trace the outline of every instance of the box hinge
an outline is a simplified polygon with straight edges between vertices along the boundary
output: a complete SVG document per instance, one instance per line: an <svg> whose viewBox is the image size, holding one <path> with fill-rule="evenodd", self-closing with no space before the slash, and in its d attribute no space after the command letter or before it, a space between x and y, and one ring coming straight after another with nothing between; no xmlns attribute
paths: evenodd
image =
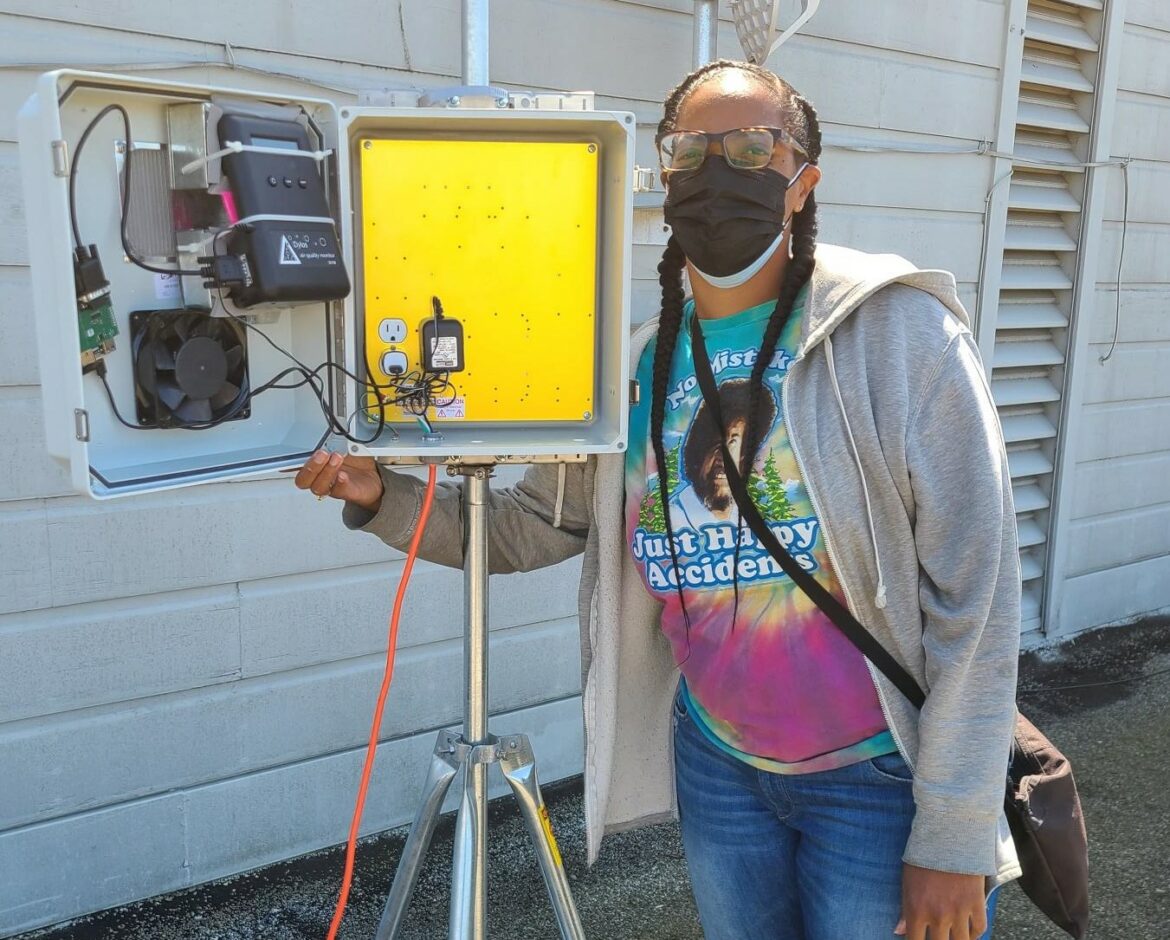
<svg viewBox="0 0 1170 940"><path fill-rule="evenodd" d="M634 193L649 193L658 191L656 185L658 178L658 169L655 167L650 167L634 166Z"/></svg>
<svg viewBox="0 0 1170 940"><path fill-rule="evenodd" d="M55 139L50 143L54 176L59 177L68 177L69 171L67 142L63 139Z"/></svg>
<svg viewBox="0 0 1170 940"><path fill-rule="evenodd" d="M90 429L88 415L87 411L83 409L74 409L75 423L75 435L77 440L83 442L89 442L90 438Z"/></svg>
<svg viewBox="0 0 1170 940"><path fill-rule="evenodd" d="M639 404L640 400L640 383L636 380L631 379L629 383L629 400L631 406Z"/></svg>

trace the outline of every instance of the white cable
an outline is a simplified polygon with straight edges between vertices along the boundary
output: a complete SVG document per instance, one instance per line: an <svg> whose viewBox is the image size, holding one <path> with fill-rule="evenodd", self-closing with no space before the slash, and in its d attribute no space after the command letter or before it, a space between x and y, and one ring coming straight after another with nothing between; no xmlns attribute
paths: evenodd
<svg viewBox="0 0 1170 940"><path fill-rule="evenodd" d="M951 147L941 145L925 144L917 145L913 144L897 145L843 141L839 142L828 139L824 141L824 149L832 149L863 153L888 153L942 155L982 155L990 153L990 141L979 141L976 146Z"/></svg>
<svg viewBox="0 0 1170 940"><path fill-rule="evenodd" d="M261 213L244 217L233 223L231 227L236 227L259 222L275 221L282 222L308 223L336 225L336 221L330 217L324 217Z"/></svg>
<svg viewBox="0 0 1170 940"><path fill-rule="evenodd" d="M977 270L979 279L977 290L977 308L982 309L983 288L985 281L983 277L984 267L987 260L988 238L988 221L990 217L991 205L994 195L1003 183L1013 178L1015 167L1009 167L991 187L985 198L983 218L984 224L984 237L981 242L980 258Z"/></svg>
<svg viewBox="0 0 1170 940"><path fill-rule="evenodd" d="M289 72L258 66L237 63L233 65L226 62L202 60L181 60L176 62L142 63L91 63L87 64L69 63L0 63L0 71L25 71L42 72L66 69L86 71L133 73L140 72L165 71L195 68L220 68L235 72L255 74L279 78L357 98L364 91L398 91L422 93L422 86L404 85L400 87L379 85L364 89L340 86Z"/></svg>
<svg viewBox="0 0 1170 940"><path fill-rule="evenodd" d="M880 609L885 609L887 602L886 587L881 563L877 537L871 509L870 497L864 471L842 398L836 376L834 359L830 335L825 336L826 355L831 382L846 429L849 442L862 484L865 504L878 578L877 591L874 598L875 605Z"/></svg>
<svg viewBox="0 0 1170 940"><path fill-rule="evenodd" d="M243 152L257 152L284 156L307 157L319 163L334 153L332 149L314 151L247 144L237 141L225 141L223 149L200 157L185 164L181 168L182 174L190 174L207 164L221 159L226 156Z"/></svg>
<svg viewBox="0 0 1170 940"><path fill-rule="evenodd" d="M1089 162L1075 162L1035 159L992 149L990 141L980 141L976 147L952 147L928 145L917 146L909 144L901 146L896 145L835 142L830 139L825 141L823 149L828 149L871 154L913 154L953 156L958 155L977 155L1009 160L1019 165L1051 168L1061 170L1087 169L1123 165L1128 160L1113 160Z"/></svg>

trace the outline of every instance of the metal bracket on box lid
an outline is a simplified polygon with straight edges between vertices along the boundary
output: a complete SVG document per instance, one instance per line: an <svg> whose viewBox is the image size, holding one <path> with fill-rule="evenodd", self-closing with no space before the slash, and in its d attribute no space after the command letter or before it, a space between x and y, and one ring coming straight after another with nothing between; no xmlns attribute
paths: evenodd
<svg viewBox="0 0 1170 940"><path fill-rule="evenodd" d="M595 106L594 92L552 93L522 92L510 92L506 89L493 86L452 86L425 91L418 99L418 107L429 108L489 109L584 111L593 111Z"/></svg>
<svg viewBox="0 0 1170 940"><path fill-rule="evenodd" d="M579 91L568 93L531 93L525 92L513 93L510 97L511 107L518 110L591 111L595 110L595 93L591 91Z"/></svg>
<svg viewBox="0 0 1170 940"><path fill-rule="evenodd" d="M581 453L565 453L561 454L529 455L503 455L485 456L469 455L403 456L380 456L376 458L377 463L386 466L422 467L431 464L441 464L448 466L448 472L452 474L452 468L482 467L488 469L498 465L563 464L576 464L588 462L588 455ZM357 445L351 445L350 449L351 453L360 453L362 449ZM458 475L459 470L455 470L452 475Z"/></svg>

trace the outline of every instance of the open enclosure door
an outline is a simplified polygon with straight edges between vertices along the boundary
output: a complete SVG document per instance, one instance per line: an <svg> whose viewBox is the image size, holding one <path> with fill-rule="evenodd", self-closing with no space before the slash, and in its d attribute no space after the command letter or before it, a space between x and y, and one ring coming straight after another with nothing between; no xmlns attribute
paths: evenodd
<svg viewBox="0 0 1170 940"><path fill-rule="evenodd" d="M335 220L332 148L338 119L328 101L288 100L111 75L59 72L44 75L20 115L21 145L47 437L50 452L68 464L76 491L106 497L254 474L298 463L325 439L333 379L327 369L305 376L333 355L332 312L351 291Z"/></svg>

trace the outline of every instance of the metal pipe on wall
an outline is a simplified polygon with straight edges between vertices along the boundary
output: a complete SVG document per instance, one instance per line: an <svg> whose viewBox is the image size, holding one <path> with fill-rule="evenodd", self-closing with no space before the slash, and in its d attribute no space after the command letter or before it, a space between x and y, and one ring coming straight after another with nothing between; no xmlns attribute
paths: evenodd
<svg viewBox="0 0 1170 940"><path fill-rule="evenodd" d="M713 60L717 54L718 20L718 0L695 0L694 11L692 68L697 68Z"/></svg>
<svg viewBox="0 0 1170 940"><path fill-rule="evenodd" d="M486 86L490 84L489 67L489 10L490 0L462 0L463 24L462 81L465 86Z"/></svg>

